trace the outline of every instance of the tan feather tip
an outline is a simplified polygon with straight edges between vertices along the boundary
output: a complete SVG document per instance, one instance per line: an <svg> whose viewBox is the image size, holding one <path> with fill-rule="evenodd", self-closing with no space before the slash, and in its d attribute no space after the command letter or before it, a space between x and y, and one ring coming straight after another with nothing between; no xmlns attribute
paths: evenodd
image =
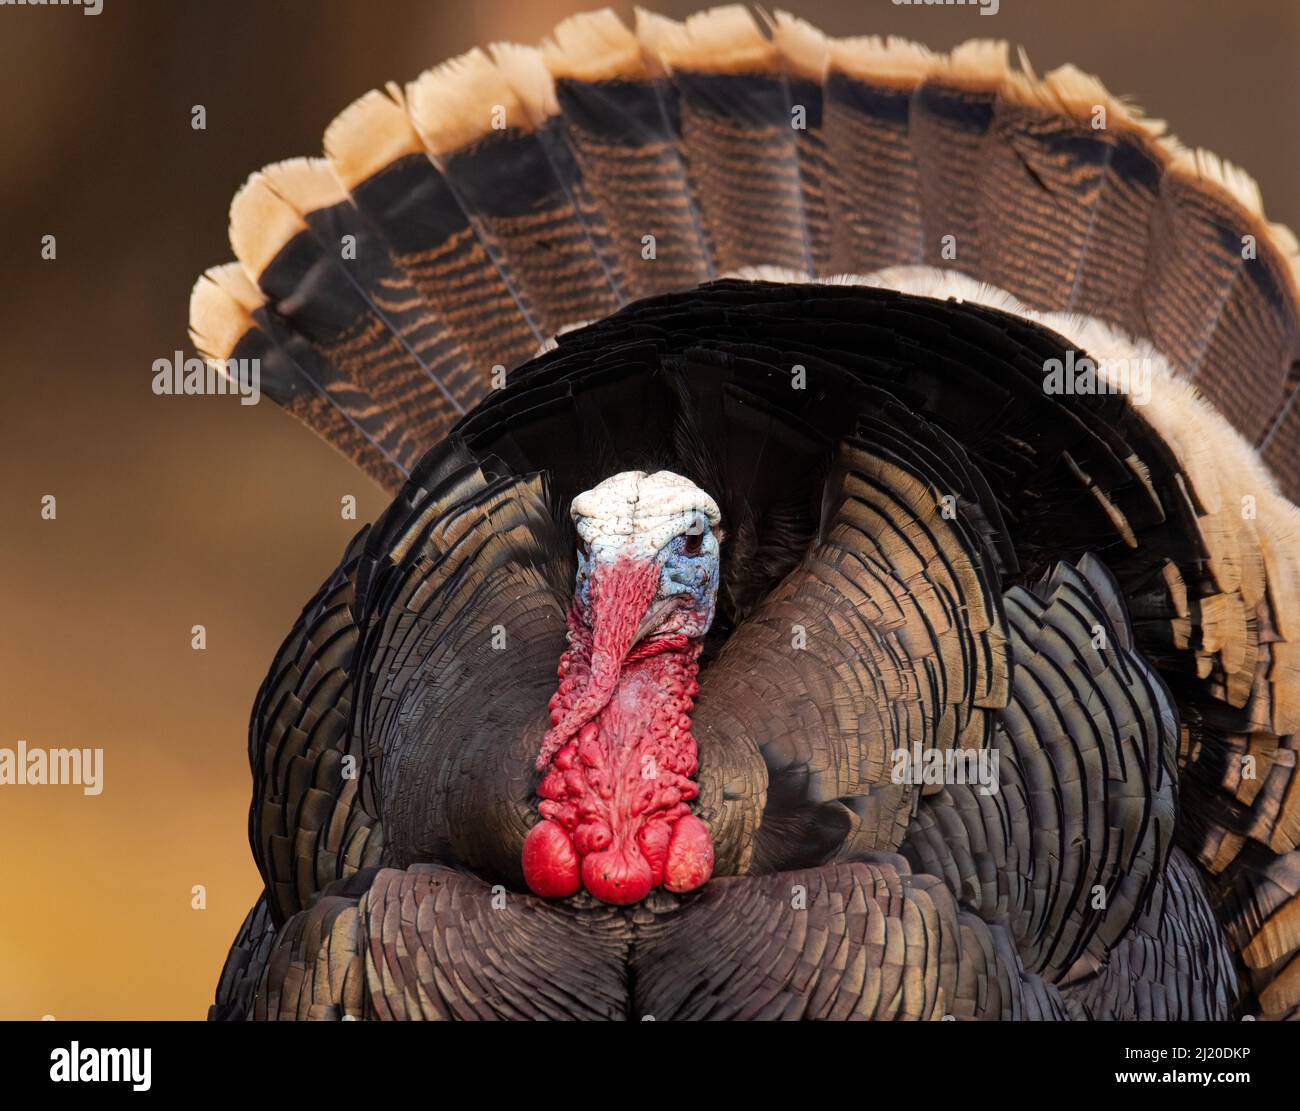
<svg viewBox="0 0 1300 1111"><path fill-rule="evenodd" d="M354 102L334 119L325 131L323 145L335 174L344 187L351 190L397 160L407 155L424 152L424 148L408 117L401 88L393 83L384 90L372 90Z"/></svg>
<svg viewBox="0 0 1300 1111"><path fill-rule="evenodd" d="M1104 109L1106 128L1112 128L1117 125L1144 133L1149 139L1158 140L1166 130L1164 122L1146 117L1138 106L1122 98L1111 94L1101 80L1071 64L1066 64L1048 72L1034 88L1029 103L1058 111L1080 120L1092 120L1099 108Z"/></svg>
<svg viewBox="0 0 1300 1111"><path fill-rule="evenodd" d="M1269 222L1268 231L1281 251L1289 257L1300 253L1300 243L1291 228L1284 224Z"/></svg>
<svg viewBox="0 0 1300 1111"><path fill-rule="evenodd" d="M303 215L336 205L348 199L348 194L333 173L330 163L326 159L301 157L263 167L262 172L271 188L298 212Z"/></svg>
<svg viewBox="0 0 1300 1111"><path fill-rule="evenodd" d="M259 171L253 174L232 200L230 211L229 236L232 249L250 279L255 283L272 260L295 235L306 228L300 214L273 190L264 173Z"/></svg>
<svg viewBox="0 0 1300 1111"><path fill-rule="evenodd" d="M1171 137L1165 148L1172 154L1171 169L1175 172L1198 181L1207 183L1225 192L1257 219L1263 217L1262 199L1257 183L1244 171L1210 151L1199 148L1188 148Z"/></svg>
<svg viewBox="0 0 1300 1111"><path fill-rule="evenodd" d="M774 71L778 65L777 49L763 33L749 9L737 4L715 8L692 15L680 23L638 7L635 11L637 36L647 54L656 59L669 70L682 70L709 73L736 74Z"/></svg>
<svg viewBox="0 0 1300 1111"><path fill-rule="evenodd" d="M1289 272L1296 291L1297 300L1300 300L1300 243L1292 229L1283 224L1268 222L1265 230L1280 253Z"/></svg>
<svg viewBox="0 0 1300 1111"><path fill-rule="evenodd" d="M589 81L644 79L647 75L646 62L636 36L610 8L574 15L560 22L543 42L541 48L544 61L553 78Z"/></svg>
<svg viewBox="0 0 1300 1111"><path fill-rule="evenodd" d="M858 36L844 39L832 39L829 44L831 68L868 84L900 89L912 89L943 64L943 58L921 44L895 36L884 39L878 36Z"/></svg>
<svg viewBox="0 0 1300 1111"><path fill-rule="evenodd" d="M205 274L229 296L238 302L250 315L266 304L266 297L262 292L248 277L238 262L232 261L209 269Z"/></svg>
<svg viewBox="0 0 1300 1111"><path fill-rule="evenodd" d="M192 290L189 309L189 334L196 350L207 360L224 360L229 358L240 338L256 325L249 314L263 299L247 279L238 263L234 262L211 268L201 275Z"/></svg>
<svg viewBox="0 0 1300 1111"><path fill-rule="evenodd" d="M520 100L499 68L483 50L476 48L427 72L406 87L406 97L411 120L429 152L436 156L447 156L470 146L494 132L507 129L530 130L532 123Z"/></svg>
<svg viewBox="0 0 1300 1111"><path fill-rule="evenodd" d="M553 79L539 48L512 43L497 43L489 47L492 59L510 87L519 99L532 126L542 127L549 118L559 115L560 111Z"/></svg>
<svg viewBox="0 0 1300 1111"><path fill-rule="evenodd" d="M1268 222L1265 214L1261 191L1257 183L1245 170L1205 149L1187 147L1173 136L1165 136L1159 140L1160 147L1170 159L1169 166L1170 172L1224 195L1244 210L1251 223L1250 228L1259 234L1265 245L1276 253L1290 278L1294 296L1300 299L1300 253L1294 233L1284 225Z"/></svg>
<svg viewBox="0 0 1300 1111"><path fill-rule="evenodd" d="M1007 40L971 39L956 46L937 70L935 76L944 81L974 91L994 91L1000 89L1012 71L1010 63L1010 49Z"/></svg>
<svg viewBox="0 0 1300 1111"><path fill-rule="evenodd" d="M788 73L820 83L824 78L829 62L830 50L826 35L811 24L789 13L777 10L772 17L772 42L784 62Z"/></svg>
<svg viewBox="0 0 1300 1111"><path fill-rule="evenodd" d="M1017 45L1017 58L1020 69L1020 75L1034 82L1039 82L1027 52L1023 45Z"/></svg>

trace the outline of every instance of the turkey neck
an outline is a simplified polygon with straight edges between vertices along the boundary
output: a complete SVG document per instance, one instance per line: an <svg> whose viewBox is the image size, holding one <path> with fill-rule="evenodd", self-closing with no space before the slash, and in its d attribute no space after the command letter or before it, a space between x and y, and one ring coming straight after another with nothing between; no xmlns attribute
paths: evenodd
<svg viewBox="0 0 1300 1111"><path fill-rule="evenodd" d="M696 797L697 746L691 730L701 642L677 634L632 643L654 596L657 575L651 568L611 577L591 599L595 620L589 626L576 599L568 618L569 646L558 663L559 687L550 702L552 726L538 755L540 815L562 827L581 861L581 879L587 890L606 902L625 904L641 900L655 886L683 892L701 884L712 870L712 847L702 822L690 814L689 802Z"/></svg>
<svg viewBox="0 0 1300 1111"><path fill-rule="evenodd" d="M640 644L625 657L609 690L602 690L602 705L586 720L575 724L571 738L556 751L553 768L566 772L576 765L590 770L590 780L600 797L628 804L646 797L659 787L658 796L678 790L674 803L695 798L696 743L692 735L690 715L698 689L700 642L674 636ZM554 724L563 723L593 687L603 687L598 673L593 679L591 644L583 629L570 619L570 648L562 655L559 667L560 685L550 704Z"/></svg>

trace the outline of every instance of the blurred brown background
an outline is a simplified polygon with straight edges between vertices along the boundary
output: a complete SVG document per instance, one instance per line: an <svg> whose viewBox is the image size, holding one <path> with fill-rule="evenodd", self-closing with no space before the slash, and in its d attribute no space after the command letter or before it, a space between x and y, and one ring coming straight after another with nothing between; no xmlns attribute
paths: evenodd
<svg viewBox="0 0 1300 1111"><path fill-rule="evenodd" d="M269 403L242 408L234 398L157 398L150 391L152 361L185 347L189 288L202 268L231 257L224 235L228 200L252 169L281 157L318 152L322 128L352 99L388 79L407 79L446 57L500 38L535 41L560 17L587 6L568 0L231 0L104 0L103 14L89 18L76 8L0 8L0 453L0 746L103 747L106 789L94 798L73 787L1 788L0 1018L196 1018L204 1015L229 941L260 887L246 842L248 708L276 648L358 524L339 519L340 495L357 494L361 520L371 520L385 505L377 486ZM1242 164L1260 180L1271 218L1300 227L1300 147L1292 135L1300 94L1300 7L1291 0L1004 0L993 18L974 8L896 6L888 0L791 0L790 7L832 33L902 33L942 50L966 38L997 36L1024 45L1039 72L1071 60L1171 123L1180 137ZM190 627L207 625L208 650L190 650ZM40 498L58 496L58 520L40 520ZM679 18L698 5L664 0L657 9ZM44 234L57 235L57 261L39 258ZM207 107L207 131L190 129L192 105ZM193 885L206 885L207 910L190 909Z"/></svg>

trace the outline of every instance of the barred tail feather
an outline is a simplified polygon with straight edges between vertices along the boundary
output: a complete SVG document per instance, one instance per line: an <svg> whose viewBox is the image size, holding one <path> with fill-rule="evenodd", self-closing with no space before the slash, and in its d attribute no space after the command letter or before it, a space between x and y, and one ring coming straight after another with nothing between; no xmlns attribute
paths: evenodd
<svg viewBox="0 0 1300 1111"><path fill-rule="evenodd" d="M196 283L190 299L191 340L203 357L219 365L235 360L258 360L261 392L312 429L354 461L380 485L390 489L403 483L409 472L389 429L388 442L369 416L382 412L371 397L267 311L265 298L236 262L209 269Z"/></svg>
<svg viewBox="0 0 1300 1111"><path fill-rule="evenodd" d="M1288 494L1300 498L1300 330L1295 239L1265 220L1255 185L1244 173L1203 151L1188 150L1093 78L1067 66L1039 78L1002 43L974 40L942 56L900 39L833 39L788 13L757 17L736 4L676 22L641 11L633 30L608 11L573 16L536 49L503 43L438 66L406 87L372 91L339 115L324 136L327 159L283 162L251 180L232 210L232 243L265 302L260 344L294 352L282 380L299 381L316 402L295 401L297 415L356 458L390 455L388 485L492 387L552 335L636 299L741 270L831 277L929 263L1005 289L1033 310L1083 313L1151 342L1258 448ZM345 236L356 246L354 258L339 251Z"/></svg>

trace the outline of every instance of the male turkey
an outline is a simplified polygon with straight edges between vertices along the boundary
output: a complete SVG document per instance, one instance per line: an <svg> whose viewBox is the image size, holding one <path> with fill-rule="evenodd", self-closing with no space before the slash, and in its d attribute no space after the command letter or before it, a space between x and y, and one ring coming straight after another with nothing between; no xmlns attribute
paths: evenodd
<svg viewBox="0 0 1300 1111"><path fill-rule="evenodd" d="M1300 1017L1300 512L1296 242L1263 217L1254 183L1210 154L1186 149L1078 70L1013 71L1004 43L971 42L944 56L896 39L831 39L784 13L764 22L733 6L676 23L642 12L633 33L607 11L568 19L540 49L496 45L360 99L325 132L326 159L283 162L254 175L232 204L234 263L208 271L193 294L192 337L209 359L260 359L262 389L397 495L304 610L258 694L251 724L251 844L266 885L223 970L212 1017L303 1018L1126 1018Z"/></svg>

